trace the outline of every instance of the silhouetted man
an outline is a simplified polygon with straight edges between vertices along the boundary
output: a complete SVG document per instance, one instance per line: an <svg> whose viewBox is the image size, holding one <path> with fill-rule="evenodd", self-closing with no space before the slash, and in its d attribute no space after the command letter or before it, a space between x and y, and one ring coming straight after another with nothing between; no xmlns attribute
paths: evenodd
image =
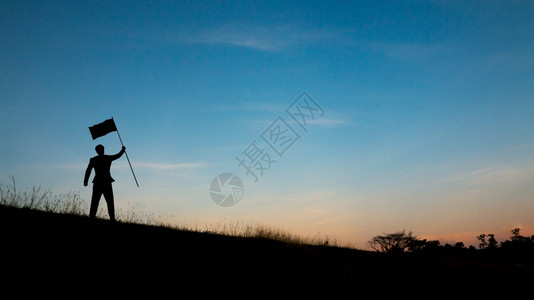
<svg viewBox="0 0 534 300"><path fill-rule="evenodd" d="M89 215L91 219L95 219L101 196L103 195L107 204L109 216L111 221L115 221L114 198L112 187L112 182L116 181L111 176L110 171L111 163L122 156L125 152L125 147L123 146L121 151L114 155L104 155L104 146L99 144L95 148L98 155L91 158L85 173L84 182L84 186L87 186L89 177L93 168L95 171L95 175L93 179L93 189Z"/></svg>

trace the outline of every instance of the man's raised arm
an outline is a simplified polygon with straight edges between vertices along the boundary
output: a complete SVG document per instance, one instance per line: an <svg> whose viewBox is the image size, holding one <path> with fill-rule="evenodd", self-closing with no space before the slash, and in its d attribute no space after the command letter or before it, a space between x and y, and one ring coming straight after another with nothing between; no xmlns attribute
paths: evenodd
<svg viewBox="0 0 534 300"><path fill-rule="evenodd" d="M124 146L122 146L122 148L120 152L116 154L111 156L112 160L115 160L121 157L125 152L126 147Z"/></svg>

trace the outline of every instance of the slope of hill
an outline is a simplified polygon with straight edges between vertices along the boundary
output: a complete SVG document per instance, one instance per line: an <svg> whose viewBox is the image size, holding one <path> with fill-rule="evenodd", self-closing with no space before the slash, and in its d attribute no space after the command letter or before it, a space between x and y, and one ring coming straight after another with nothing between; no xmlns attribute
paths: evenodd
<svg viewBox="0 0 534 300"><path fill-rule="evenodd" d="M193 292L196 298L211 295L249 296L288 295L292 292L299 296L342 293L351 297L370 293L395 295L400 291L416 294L424 290L442 294L471 291L480 292L482 283L486 287L510 289L524 282L530 282L534 279L532 266L525 266L408 255L390 256L384 254L346 248L285 243L280 241L213 234L131 223L111 223L106 220L91 220L83 216L52 213L34 210L0 206L1 255L4 292L10 290L20 296L43 295L75 297L165 295L174 298Z"/></svg>

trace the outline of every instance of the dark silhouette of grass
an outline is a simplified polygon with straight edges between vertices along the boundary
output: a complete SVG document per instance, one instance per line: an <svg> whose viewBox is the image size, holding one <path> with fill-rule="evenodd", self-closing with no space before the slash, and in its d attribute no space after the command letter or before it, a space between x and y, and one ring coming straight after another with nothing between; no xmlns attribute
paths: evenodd
<svg viewBox="0 0 534 300"><path fill-rule="evenodd" d="M0 205L0 251L3 292L21 298L31 296L62 296L72 298L119 297L124 298L149 296L153 299L164 298L202 298L210 296L227 296L242 298L262 298L274 296L281 298L320 296L351 298L360 298L365 294L379 296L408 295L412 298L464 295L470 291L479 295L502 287L509 293L516 287L534 279L532 266L496 263L489 261L459 259L408 254L392 255L337 246L325 246L259 236L243 236L174 228L163 225L122 222L112 223L104 219L91 220L76 209L59 212L12 204L26 202L11 189L8 194L4 188ZM35 195L33 203L44 203ZM27 197L38 193L26 193Z"/></svg>

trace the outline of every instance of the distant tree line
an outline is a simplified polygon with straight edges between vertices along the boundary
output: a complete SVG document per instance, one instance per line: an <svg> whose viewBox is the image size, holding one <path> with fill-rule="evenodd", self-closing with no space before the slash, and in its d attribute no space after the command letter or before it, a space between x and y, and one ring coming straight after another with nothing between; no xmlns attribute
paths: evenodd
<svg viewBox="0 0 534 300"><path fill-rule="evenodd" d="M453 245L447 243L443 245L437 240L419 239L410 232L403 231L381 235L377 235L367 242L370 249L380 252L391 254L417 254L463 258L489 260L503 262L521 263L530 264L534 264L534 235L530 237L525 237L520 234L520 228L514 228L509 239L499 243L495 238L494 234L481 234L476 237L479 242L478 248L473 246L466 247L463 242L458 242Z"/></svg>

